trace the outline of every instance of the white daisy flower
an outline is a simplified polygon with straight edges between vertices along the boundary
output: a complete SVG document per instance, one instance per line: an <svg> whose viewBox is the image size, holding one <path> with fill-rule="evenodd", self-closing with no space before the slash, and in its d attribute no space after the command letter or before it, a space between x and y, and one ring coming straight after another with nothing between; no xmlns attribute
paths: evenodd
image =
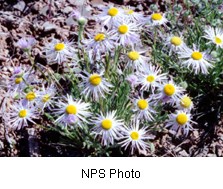
<svg viewBox="0 0 223 189"><path fill-rule="evenodd" d="M129 126L127 128L125 125L125 129L123 133L123 136L119 139L122 141L118 143L124 148L125 151L129 146L130 148L131 155L138 151L139 154L145 154L148 152L149 148L149 146L147 142L145 141L150 139L152 138L147 135L146 127L139 128L139 121L132 120Z"/></svg>
<svg viewBox="0 0 223 189"><path fill-rule="evenodd" d="M38 105L38 99L40 95L40 91L36 89L33 89L27 92L23 93L22 98L22 104L26 106L26 105L31 104L34 106Z"/></svg>
<svg viewBox="0 0 223 189"><path fill-rule="evenodd" d="M119 22L122 18L122 10L120 8L109 6L110 7L106 7L102 8L102 13L97 16L97 18L101 21L103 25L107 26L109 28L113 27L114 24Z"/></svg>
<svg viewBox="0 0 223 189"><path fill-rule="evenodd" d="M190 97L186 94L186 95L181 96L177 102L176 107L177 105L177 108L182 110L187 111L189 112L194 106L192 101Z"/></svg>
<svg viewBox="0 0 223 189"><path fill-rule="evenodd" d="M123 14L123 18L128 20L132 22L138 23L142 25L144 24L145 20L145 18L142 13L136 12L135 12L133 7L127 6L128 7L123 7L123 12L122 12Z"/></svg>
<svg viewBox="0 0 223 189"><path fill-rule="evenodd" d="M55 99L56 91L56 89L54 85L50 85L49 87L45 88L44 84L42 87L42 91L41 89L38 100L38 105L43 111L43 109L48 107L50 110L52 106Z"/></svg>
<svg viewBox="0 0 223 189"><path fill-rule="evenodd" d="M113 112L109 112L105 115L101 114L103 113L97 115L97 117L93 118L92 123L94 125L95 125L92 130L92 132L95 136L96 137L100 137L101 139L101 143L106 146L111 144L112 145L114 144L114 140L117 140L122 136L120 132L123 130L123 122L122 120L118 120L115 115L116 113L116 111L111 111Z"/></svg>
<svg viewBox="0 0 223 189"><path fill-rule="evenodd" d="M133 50L128 52L127 55L128 60L126 68L131 68L134 72L135 70L140 71L144 70L145 65L146 67L146 63L149 59L148 57L141 55L147 51L143 50L145 51L138 51L133 49Z"/></svg>
<svg viewBox="0 0 223 189"><path fill-rule="evenodd" d="M92 55L91 59L96 60L94 59L99 60L101 59L101 55L112 50L114 47L114 41L112 38L110 33L103 30L101 32L93 33L88 35L89 39L84 39L82 42L84 43L84 47L85 45L87 51L93 51L90 53L88 53Z"/></svg>
<svg viewBox="0 0 223 189"><path fill-rule="evenodd" d="M197 48L193 47L193 50L187 47L184 48L182 48L178 53L178 57L181 59L183 59L181 63L181 64L189 69L191 67L195 74L199 74L200 72L204 74L208 74L208 69L213 67L213 65L207 61L210 61L210 59L206 53L204 52L200 52Z"/></svg>
<svg viewBox="0 0 223 189"><path fill-rule="evenodd" d="M165 44L170 50L169 54L173 53L171 52L176 52L178 51L185 46L185 44L183 40L183 37L182 36L170 35L169 35L166 40Z"/></svg>
<svg viewBox="0 0 223 189"><path fill-rule="evenodd" d="M162 25L168 22L168 21L165 16L165 14L159 13L154 13L150 15L149 18L150 24L153 26Z"/></svg>
<svg viewBox="0 0 223 189"><path fill-rule="evenodd" d="M141 89L142 90L150 90L150 88L153 94L154 94L155 89L161 85L159 84L161 84L167 80L167 78L166 73L161 74L161 70L158 66L154 66L151 64L147 65L149 66L145 66L143 71L141 72L137 72L137 78L138 76L137 84L142 86Z"/></svg>
<svg viewBox="0 0 223 189"><path fill-rule="evenodd" d="M175 113L173 113L169 115L169 119L167 123L166 124L167 129L169 127L171 127L169 128L177 133L180 132L184 134L186 136L188 135L189 131L193 129L193 126L192 128L191 122L196 123L191 120L191 114L188 113L184 111L178 111Z"/></svg>
<svg viewBox="0 0 223 189"><path fill-rule="evenodd" d="M214 44L218 47L223 48L223 30L219 28L215 28L215 29L209 26L204 30L205 34L203 37L211 41L208 43L212 43Z"/></svg>
<svg viewBox="0 0 223 189"><path fill-rule="evenodd" d="M137 45L141 43L139 34L137 32L140 30L138 26L134 23L130 23L127 21L122 21L119 23L115 24L115 26L112 30L111 32L113 36L116 41L117 44L124 46L131 46L133 47L136 43Z"/></svg>
<svg viewBox="0 0 223 189"><path fill-rule="evenodd" d="M33 71L31 74L31 68L23 66L24 67L18 66L20 67L15 67L13 71L12 75L7 83L7 87L9 91L10 92L11 92L14 97L14 94L21 93L24 89L29 86L34 78L34 76Z"/></svg>
<svg viewBox="0 0 223 189"><path fill-rule="evenodd" d="M137 98L133 100L134 106L133 110L134 114L134 119L141 120L153 121L154 119L153 115L151 115L156 113L156 111L151 107L153 104L149 98L147 99L140 97Z"/></svg>
<svg viewBox="0 0 223 189"><path fill-rule="evenodd" d="M99 100L100 97L105 98L105 93L109 93L110 91L109 87L110 88L114 87L108 82L106 78L103 78L103 72L99 73L101 74L96 73L90 74L86 72L83 73L87 76L85 76L82 74L81 76L83 80L84 81L80 84L80 88L81 88L84 90L80 93L83 95L87 98L91 95L92 95L94 100Z"/></svg>
<svg viewBox="0 0 223 189"><path fill-rule="evenodd" d="M90 111L89 113L90 103L86 103L81 101L83 100L73 100L72 96L68 95L67 96L67 97L64 96L63 98L56 103L55 103L58 108L53 109L54 114L58 116L59 116L55 121L55 123L62 124L66 127L68 125L72 126L76 124L82 127L83 123L88 123L88 121L86 119L91 115Z"/></svg>
<svg viewBox="0 0 223 189"><path fill-rule="evenodd" d="M164 84L161 84L159 88L158 87L159 93L153 96L158 99L159 99L164 103L168 102L169 103L172 105L176 103L180 98L182 95L184 91L184 89L183 88L176 85L174 83L171 79L169 82L165 82Z"/></svg>
<svg viewBox="0 0 223 189"><path fill-rule="evenodd" d="M59 40L55 39L53 39L46 47L46 57L48 61L49 64L58 63L58 64L62 64L63 62L73 58L75 51L75 50L71 45L73 44L70 42L60 42Z"/></svg>
<svg viewBox="0 0 223 189"><path fill-rule="evenodd" d="M21 103L14 104L11 108L9 115L9 126L10 124L13 129L18 129L18 130L26 126L28 126L28 121L34 124L36 123L32 120L38 118L38 115L33 106L25 106L20 102Z"/></svg>

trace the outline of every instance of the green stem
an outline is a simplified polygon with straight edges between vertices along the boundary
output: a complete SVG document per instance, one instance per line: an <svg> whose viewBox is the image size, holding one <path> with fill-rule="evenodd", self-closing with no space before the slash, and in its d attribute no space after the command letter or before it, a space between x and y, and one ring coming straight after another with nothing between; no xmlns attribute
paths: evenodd
<svg viewBox="0 0 223 189"><path fill-rule="evenodd" d="M157 27L155 27L154 30L155 30L154 35L154 39L153 50L154 54L153 52L154 59L154 63L155 63L156 57L156 42L157 38L156 40L157 36Z"/></svg>
<svg viewBox="0 0 223 189"><path fill-rule="evenodd" d="M78 36L78 45L80 48L80 43L83 38L83 36L84 26L80 24L79 23Z"/></svg>
<svg viewBox="0 0 223 189"><path fill-rule="evenodd" d="M109 78L109 73L110 59L110 53L109 55L107 54L106 53L105 62L105 77L108 78Z"/></svg>
<svg viewBox="0 0 223 189"><path fill-rule="evenodd" d="M121 47L119 45L115 51L115 53L114 64L116 65L118 61L120 53Z"/></svg>

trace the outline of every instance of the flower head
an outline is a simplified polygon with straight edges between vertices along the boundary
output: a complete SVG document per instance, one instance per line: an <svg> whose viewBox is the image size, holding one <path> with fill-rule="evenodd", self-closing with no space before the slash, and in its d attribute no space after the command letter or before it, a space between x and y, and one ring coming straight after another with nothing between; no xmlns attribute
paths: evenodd
<svg viewBox="0 0 223 189"><path fill-rule="evenodd" d="M92 130L92 132L97 138L97 136L101 138L101 143L106 146L111 144L112 145L113 145L115 140L118 140L120 136L123 136L119 133L123 130L123 124L122 120L118 120L115 115L116 113L116 111L111 111L113 112L109 112L105 115L101 114L103 113L97 115L96 117L92 119L92 123L94 126Z"/></svg>
<svg viewBox="0 0 223 189"><path fill-rule="evenodd" d="M129 68L134 71L139 71L139 72L143 71L149 58L143 55L146 51L144 50L137 50L133 48L132 49L132 50L128 52L127 52L126 56L127 55L128 62L126 66Z"/></svg>
<svg viewBox="0 0 223 189"><path fill-rule="evenodd" d="M122 141L118 143L126 150L129 146L131 154L135 154L133 153L138 152L141 154L145 154L148 152L149 146L147 142L146 141L152 138L147 134L147 131L145 127L139 128L139 121L133 120L132 120L128 127L126 125L122 137L120 137L120 141Z"/></svg>
<svg viewBox="0 0 223 189"><path fill-rule="evenodd" d="M36 43L36 41L33 37L29 37L27 38L23 38L19 39L18 43L17 41L17 46L18 46L23 50L28 50L32 48Z"/></svg>
<svg viewBox="0 0 223 189"><path fill-rule="evenodd" d="M142 13L138 12L135 11L133 7L127 6L128 7L123 7L123 12L122 10L123 18L124 19L126 19L130 21L130 22L137 23L143 25L145 21L145 18Z"/></svg>
<svg viewBox="0 0 223 189"><path fill-rule="evenodd" d="M139 44L140 42L140 37L138 33L139 29L135 23L131 23L127 21L123 21L116 23L111 32L113 36L116 41L117 44L124 46L132 46L132 48L135 44Z"/></svg>
<svg viewBox="0 0 223 189"><path fill-rule="evenodd" d="M134 106L133 110L134 114L134 119L141 120L151 121L155 119L154 118L153 115L157 112L152 108L154 107L152 107L154 103L153 103L149 97L148 99L141 97L139 97L133 100Z"/></svg>
<svg viewBox="0 0 223 189"><path fill-rule="evenodd" d="M46 58L48 59L48 63L51 64L55 63L62 64L63 62L73 58L74 54L75 54L75 50L74 49L71 45L73 44L69 42L62 42L58 40L54 39L46 46Z"/></svg>
<svg viewBox="0 0 223 189"><path fill-rule="evenodd" d="M102 8L102 13L98 15L98 19L104 24L102 25L106 25L108 28L112 28L114 24L117 24L122 18L122 10L119 8L111 6L107 7Z"/></svg>
<svg viewBox="0 0 223 189"><path fill-rule="evenodd" d="M91 56L90 58L94 60L100 60L102 56L102 54L104 54L111 51L113 48L114 50L115 43L114 45L114 40L110 32L103 30L101 30L95 33L92 33L88 34L88 39L85 39L81 41L84 43L84 47L85 47L87 51L91 51Z"/></svg>
<svg viewBox="0 0 223 189"><path fill-rule="evenodd" d="M103 77L103 72L99 73L101 74L96 73L90 74L86 72L83 72L87 75L86 76L82 75L81 76L83 80L84 81L80 84L80 88L83 88L82 94L86 97L88 98L91 94L94 100L99 100L100 97L105 98L105 93L109 93L110 91L109 87L110 88L114 87L104 78Z"/></svg>
<svg viewBox="0 0 223 189"><path fill-rule="evenodd" d="M185 47L185 44L182 36L174 35L169 35L166 40L165 44L170 50L170 54L173 52L177 52L181 49Z"/></svg>
<svg viewBox="0 0 223 189"><path fill-rule="evenodd" d="M178 111L175 113L173 113L169 115L169 119L166 124L167 129L169 126L170 128L170 129L176 132L177 134L177 132L181 132L185 135L187 136L189 132L189 131L193 129L191 124L192 120L191 119L191 115L188 113L184 111Z"/></svg>
<svg viewBox="0 0 223 189"><path fill-rule="evenodd" d="M37 119L38 115L38 114L33 106L25 106L20 102L21 103L16 103L12 105L9 115L10 119L9 120L9 126L10 124L13 129L18 129L18 130L26 126L28 126L29 121L30 122L34 124L36 123L32 120L35 119Z"/></svg>
<svg viewBox="0 0 223 189"><path fill-rule="evenodd" d="M186 94L186 95L181 96L178 101L176 105L177 105L177 108L188 112L194 107L192 99Z"/></svg>
<svg viewBox="0 0 223 189"><path fill-rule="evenodd" d="M167 21L168 23L168 21L165 16L165 14L160 13L156 12L158 13L154 13L149 16L149 19L150 23L152 26L161 25L165 24Z"/></svg>
<svg viewBox="0 0 223 189"><path fill-rule="evenodd" d="M137 84L140 85L141 85L141 90L151 90L153 94L155 90L155 89L159 87L160 85L161 84L167 80L167 77L165 73L163 73L162 75L161 70L158 66L154 66L151 64L147 65L149 66L145 66L142 72L138 72L137 75L138 79Z"/></svg>
<svg viewBox="0 0 223 189"><path fill-rule="evenodd" d="M202 74L206 74L208 73L208 69L213 67L214 66L210 63L210 59L205 52L203 52L199 51L194 45L193 49L191 49L187 47L181 49L178 53L179 58L183 60L180 63L184 66L193 70L195 74L197 74L201 72Z"/></svg>
<svg viewBox="0 0 223 189"><path fill-rule="evenodd" d="M57 107L58 108L53 109L55 115L59 116L58 117L55 122L56 123L63 124L64 128L65 127L68 125L72 126L75 125L83 126L84 123L88 123L87 118L92 114L89 112L90 104L88 103L82 102L82 100L74 100L71 95L66 95L68 96L64 97L56 103Z"/></svg>
<svg viewBox="0 0 223 189"><path fill-rule="evenodd" d="M205 31L205 35L203 37L209 40L210 42L208 43L212 43L214 44L218 47L223 48L223 30L219 28L213 28L209 26L210 27L205 27L207 28L203 31Z"/></svg>
<svg viewBox="0 0 223 189"><path fill-rule="evenodd" d="M183 88L178 86L171 80L169 81L168 81L160 85L159 89L158 87L159 93L154 95L155 98L159 99L164 103L170 103L172 105L176 103L179 99L182 94L183 94L184 90Z"/></svg>

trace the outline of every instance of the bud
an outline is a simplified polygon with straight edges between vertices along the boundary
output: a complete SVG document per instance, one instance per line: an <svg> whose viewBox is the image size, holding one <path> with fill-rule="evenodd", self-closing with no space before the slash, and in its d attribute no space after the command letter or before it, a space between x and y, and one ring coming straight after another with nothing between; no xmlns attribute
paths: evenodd
<svg viewBox="0 0 223 189"><path fill-rule="evenodd" d="M20 98L20 96L17 92L14 96L14 100L19 100Z"/></svg>
<svg viewBox="0 0 223 189"><path fill-rule="evenodd" d="M188 86L187 82L184 81L180 83L180 86L184 88L185 90Z"/></svg>
<svg viewBox="0 0 223 189"><path fill-rule="evenodd" d="M153 4L151 6L150 4L150 9L153 11L157 11L158 9L157 5Z"/></svg>
<svg viewBox="0 0 223 189"><path fill-rule="evenodd" d="M216 51L212 51L211 54L212 57L217 58L218 54Z"/></svg>
<svg viewBox="0 0 223 189"><path fill-rule="evenodd" d="M180 12L184 9L183 8L179 3L178 5L174 5L173 9L175 10L173 11Z"/></svg>
<svg viewBox="0 0 223 189"><path fill-rule="evenodd" d="M29 87L31 86L27 87L24 89L25 94L26 93L30 93L29 92L33 91L33 87Z"/></svg>
<svg viewBox="0 0 223 189"><path fill-rule="evenodd" d="M27 51L31 49L36 43L36 40L32 37L28 37L30 38L23 38L19 39L18 43L17 41L17 46L21 48L22 50Z"/></svg>
<svg viewBox="0 0 223 189"><path fill-rule="evenodd" d="M78 24L81 26L83 26L87 24L87 19L83 17L80 17L78 20Z"/></svg>

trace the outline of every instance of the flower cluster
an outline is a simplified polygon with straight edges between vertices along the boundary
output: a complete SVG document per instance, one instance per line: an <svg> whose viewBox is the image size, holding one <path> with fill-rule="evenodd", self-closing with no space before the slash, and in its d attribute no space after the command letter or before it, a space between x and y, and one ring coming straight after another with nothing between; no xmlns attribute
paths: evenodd
<svg viewBox="0 0 223 189"><path fill-rule="evenodd" d="M158 28L167 27L168 20L165 14L158 12L154 12L150 15L146 16L130 7L117 7L111 6L102 8L100 14L96 15L95 20L99 26L97 31L91 32L83 30L79 34L79 43L54 39L43 49L48 65L56 64L58 72L51 73L44 71L36 65L15 67L6 83L7 95L11 103L8 109L4 114L4 118L13 129L20 129L36 122L42 115L49 114L53 117L55 126L64 129L72 129L76 128L87 129L91 135L101 142L102 146L120 145L125 150L129 149L131 154L139 153L147 154L150 148L149 143L153 133L152 126L159 127L158 118L165 113L164 127L169 128L177 135L182 134L186 136L193 127L192 115L194 104L190 95L186 93L186 88L177 83L171 73L162 71L163 67L154 60L148 47L144 43L142 34L146 35L150 31L155 44L159 37L157 33ZM165 36L163 44L164 50L168 51L170 56L174 55L178 57L179 61L178 65L189 68L195 74L207 74L209 69L213 67L212 60L207 52L203 52L195 45L191 48L187 46L182 34L177 35L172 33ZM203 37L219 48L223 48L223 32L219 29L207 28ZM30 52L35 43L33 38L25 38L18 41L17 45L26 53ZM58 75L66 81L68 86L64 89L58 79ZM74 16L76 20L83 19L87 22L76 10ZM82 28L86 26L79 22ZM41 73L44 77L40 78Z"/></svg>

